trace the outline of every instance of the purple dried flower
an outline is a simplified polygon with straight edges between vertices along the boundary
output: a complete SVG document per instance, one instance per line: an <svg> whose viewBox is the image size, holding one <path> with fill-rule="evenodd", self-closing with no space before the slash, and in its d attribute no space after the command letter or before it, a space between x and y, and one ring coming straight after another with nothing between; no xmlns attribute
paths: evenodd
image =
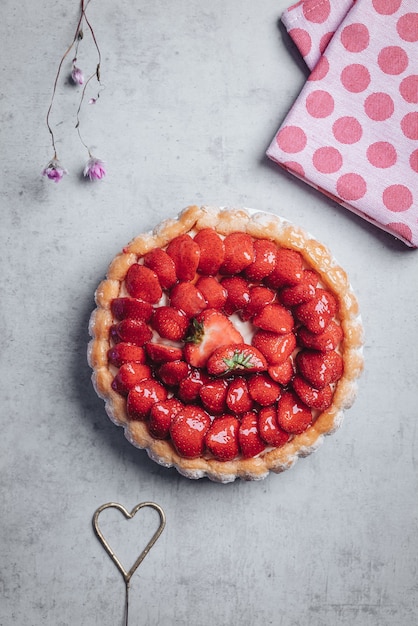
<svg viewBox="0 0 418 626"><path fill-rule="evenodd" d="M74 83L74 84L83 85L84 81L84 76L82 70L74 65L71 74L71 78Z"/></svg>
<svg viewBox="0 0 418 626"><path fill-rule="evenodd" d="M57 159L54 157L43 170L42 173L43 176L47 176L47 178L57 183L62 179L65 174L67 174L67 170L62 167Z"/></svg>
<svg viewBox="0 0 418 626"><path fill-rule="evenodd" d="M83 173L85 177L89 177L91 181L95 180L99 180L103 178L106 174L103 161L99 159L94 157L90 157L84 169Z"/></svg>

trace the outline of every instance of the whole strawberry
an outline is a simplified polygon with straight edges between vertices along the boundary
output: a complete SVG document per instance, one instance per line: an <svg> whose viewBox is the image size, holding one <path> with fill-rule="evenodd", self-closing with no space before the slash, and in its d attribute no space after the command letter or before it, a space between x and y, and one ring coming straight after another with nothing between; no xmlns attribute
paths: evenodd
<svg viewBox="0 0 418 626"><path fill-rule="evenodd" d="M265 448L266 444L260 436L258 424L258 418L256 412L247 412L242 418L238 435L241 451L244 458L251 458L262 452Z"/></svg>
<svg viewBox="0 0 418 626"><path fill-rule="evenodd" d="M240 425L239 419L231 415L224 415L214 419L206 435L206 445L209 451L220 461L229 461L235 458L239 453L238 433Z"/></svg>
<svg viewBox="0 0 418 626"><path fill-rule="evenodd" d="M186 458L194 458L200 456L204 450L205 446L205 437L211 423L209 415L202 409L196 406L189 405L183 408L175 415L170 428L170 432L172 441L179 454Z"/></svg>

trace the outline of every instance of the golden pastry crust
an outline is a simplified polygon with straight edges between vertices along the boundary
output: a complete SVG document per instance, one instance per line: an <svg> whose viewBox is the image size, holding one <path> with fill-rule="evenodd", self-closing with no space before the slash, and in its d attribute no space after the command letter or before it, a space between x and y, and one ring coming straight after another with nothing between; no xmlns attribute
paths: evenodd
<svg viewBox="0 0 418 626"><path fill-rule="evenodd" d="M329 250L302 229L273 214L239 209L190 206L182 211L177 218L164 221L151 232L140 235L133 239L110 264L106 279L101 282L96 291L95 298L97 307L91 315L89 331L92 338L88 347L88 362L93 370L92 379L96 392L105 402L106 411L114 423L124 428L126 438L135 446L146 450L151 459L166 467L174 467L184 476L195 479L205 477L223 483L234 481L237 477L247 480L257 480L266 477L270 471L278 473L290 468L299 458L309 455L320 446L325 435L331 434L340 426L344 410L351 406L356 396L358 378L363 368L363 331L357 301L345 272L336 262ZM110 347L109 330L115 320L111 311L111 301L120 295L125 275L131 265L153 248L166 246L174 237L191 231L196 232L211 226L222 236L237 231L245 232L256 238L268 238L279 246L299 251L307 265L318 273L323 283L337 298L339 306L339 318L344 334L340 349L344 364L343 377L337 382L331 406L317 416L312 425L305 431L278 448L268 448L258 456L247 459L240 458L230 461L219 461L209 455L193 459L180 457L170 440L155 440L148 430L146 422L128 420L126 400L111 388L111 383L117 370L108 362L107 353Z"/></svg>

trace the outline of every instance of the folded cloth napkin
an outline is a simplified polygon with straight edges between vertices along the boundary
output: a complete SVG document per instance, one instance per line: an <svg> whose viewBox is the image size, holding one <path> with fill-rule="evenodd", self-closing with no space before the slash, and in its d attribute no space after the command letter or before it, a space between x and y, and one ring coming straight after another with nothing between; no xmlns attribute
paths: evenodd
<svg viewBox="0 0 418 626"><path fill-rule="evenodd" d="M411 247L418 246L418 0L302 0L282 14L282 21L312 72L305 85L267 150L267 155L281 166L345 207L398 238Z"/></svg>

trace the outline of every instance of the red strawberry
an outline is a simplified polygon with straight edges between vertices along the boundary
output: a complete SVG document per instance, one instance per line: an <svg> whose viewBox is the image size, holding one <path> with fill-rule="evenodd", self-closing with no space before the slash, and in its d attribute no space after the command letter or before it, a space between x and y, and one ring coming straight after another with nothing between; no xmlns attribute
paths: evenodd
<svg viewBox="0 0 418 626"><path fill-rule="evenodd" d="M248 281L239 276L232 276L234 277L223 278L221 281L222 288L226 289L227 295L227 299L224 307L226 315L230 315L236 311L244 309L249 302L250 297L250 293Z"/></svg>
<svg viewBox="0 0 418 626"><path fill-rule="evenodd" d="M301 350L296 357L296 365L299 372L308 383L317 389L322 389L327 385L340 379L343 373L343 358L335 351L322 352L306 350Z"/></svg>
<svg viewBox="0 0 418 626"><path fill-rule="evenodd" d="M241 451L244 458L248 458L253 457L262 452L266 446L265 442L261 439L258 427L258 418L256 413L252 412L247 412L242 418L238 435Z"/></svg>
<svg viewBox="0 0 418 626"><path fill-rule="evenodd" d="M120 342L120 341L134 344L138 346L142 346L152 338L152 332L148 325L143 321L128 318L121 321L111 327L111 336L115 341Z"/></svg>
<svg viewBox="0 0 418 626"><path fill-rule="evenodd" d="M199 273L206 275L216 275L218 272L220 267L224 260L224 255L225 253L223 241L213 228L204 228L195 235L194 240L199 246L200 250L200 257L198 267Z"/></svg>
<svg viewBox="0 0 418 626"><path fill-rule="evenodd" d="M137 420L142 421L146 420L152 407L155 402L159 402L165 400L167 397L166 389L158 382L152 379L145 379L137 384L129 391L127 399L127 409L128 415L131 420Z"/></svg>
<svg viewBox="0 0 418 626"><path fill-rule="evenodd" d="M194 458L201 455L205 446L205 436L211 423L209 415L202 409L198 407L189 405L180 410L174 417L170 429L171 438L174 445L180 455L186 458Z"/></svg>
<svg viewBox="0 0 418 626"><path fill-rule="evenodd" d="M158 278L161 286L164 289L169 289L177 282L177 278L175 266L173 259L165 251L160 248L156 248L145 254L144 259L144 265L154 271Z"/></svg>
<svg viewBox="0 0 418 626"><path fill-rule="evenodd" d="M235 377L229 384L226 399L226 403L229 410L234 413L239 415L250 411L253 407L253 401L249 393L247 381L244 377Z"/></svg>
<svg viewBox="0 0 418 626"><path fill-rule="evenodd" d="M225 253L224 260L220 268L220 273L226 275L231 275L238 274L254 261L254 257L255 257L252 237L248 234L241 232L233 232L226 236L224 240Z"/></svg>
<svg viewBox="0 0 418 626"><path fill-rule="evenodd" d="M109 362L119 368L124 363L131 362L144 364L146 361L146 357L144 348L136 345L122 342L115 344L111 349L109 349L107 354Z"/></svg>
<svg viewBox="0 0 418 626"><path fill-rule="evenodd" d="M174 286L170 292L170 302L171 306L183 312L188 317L193 317L197 315L206 308L206 301L202 293L198 290L194 284L187 282L180 282Z"/></svg>
<svg viewBox="0 0 418 626"><path fill-rule="evenodd" d="M278 426L277 419L277 410L275 406L271 406L269 407L263 407L259 413L259 430L261 438L269 445L276 447L279 447L285 444L290 438L290 434Z"/></svg>
<svg viewBox="0 0 418 626"><path fill-rule="evenodd" d="M210 375L219 376L234 373L256 373L267 369L267 363L265 358L261 352L254 347L244 343L239 344L222 346L214 351L207 361L207 370Z"/></svg>
<svg viewBox="0 0 418 626"><path fill-rule="evenodd" d="M140 299L150 303L155 303L159 301L162 296L162 289L157 275L154 271L142 265L135 263L130 266L125 277L125 284L128 292L132 297Z"/></svg>
<svg viewBox="0 0 418 626"><path fill-rule="evenodd" d="M182 234L171 240L167 247L167 253L172 259L174 263L178 279L182 281L192 281L195 276L199 262L200 256L200 249L198 244L187 234Z"/></svg>
<svg viewBox="0 0 418 626"><path fill-rule="evenodd" d="M267 406L275 403L281 395L281 389L280 385L273 381L270 376L264 373L260 373L250 377L248 381L248 386L249 392L253 400L262 406Z"/></svg>
<svg viewBox="0 0 418 626"><path fill-rule="evenodd" d="M271 378L276 382L283 386L287 386L293 378L294 374L294 368L293 361L291 357L290 357L283 362L279 364L270 365L268 368L268 373Z"/></svg>
<svg viewBox="0 0 418 626"><path fill-rule="evenodd" d="M158 377L165 385L170 386L176 386L188 375L190 368L189 364L184 361L180 360L171 361L164 363L159 367L158 372Z"/></svg>
<svg viewBox="0 0 418 626"><path fill-rule="evenodd" d="M217 415L223 413L226 408L226 399L228 387L228 383L222 379L213 379L202 385L199 392L200 398L205 409L212 415Z"/></svg>
<svg viewBox="0 0 418 626"><path fill-rule="evenodd" d="M207 375L199 369L195 368L191 368L191 370L187 377L180 382L177 394L178 397L182 402L189 403L196 401L199 397L200 389L208 380Z"/></svg>
<svg viewBox="0 0 418 626"><path fill-rule="evenodd" d="M322 351L335 350L343 338L343 331L340 325L337 324L333 321L331 321L322 333L316 334L311 332L305 327L301 327L298 334L300 344L304 347Z"/></svg>
<svg viewBox="0 0 418 626"><path fill-rule="evenodd" d="M249 293L249 300L240 315L243 320L248 320L257 314L266 306L274 301L275 297L275 292L267 287L257 285L250 288Z"/></svg>
<svg viewBox="0 0 418 626"><path fill-rule="evenodd" d="M274 288L278 288L288 286L293 286L297 284L301 281L303 272L303 259L300 253L296 251L284 248L278 248L276 254L276 263L274 269L265 279L267 286Z"/></svg>
<svg viewBox="0 0 418 626"><path fill-rule="evenodd" d="M162 306L155 309L151 324L161 337L175 341L182 340L186 333L189 324L187 317L179 310L169 306Z"/></svg>
<svg viewBox="0 0 418 626"><path fill-rule="evenodd" d="M279 294L279 299L285 307L292 307L308 301L315 296L316 288L319 280L319 276L316 272L309 270L303 270L301 281L297 285L283 288Z"/></svg>
<svg viewBox="0 0 418 626"><path fill-rule="evenodd" d="M118 372L111 383L112 388L118 393L122 395L127 395L130 389L131 389L142 380L151 378L151 369L148 365L130 362L122 364Z"/></svg>
<svg viewBox="0 0 418 626"><path fill-rule="evenodd" d="M252 281L260 281L271 273L275 267L277 247L272 241L264 239L258 239L253 242L255 258L253 262L244 269L244 273L247 278Z"/></svg>
<svg viewBox="0 0 418 626"><path fill-rule="evenodd" d="M299 434L306 430L310 425L312 421L312 414L310 408L305 405L293 392L288 391L284 392L279 400L277 407L277 420L279 427L291 434Z"/></svg>
<svg viewBox="0 0 418 626"><path fill-rule="evenodd" d="M119 320L127 318L141 320L147 322L151 319L153 308L151 304L131 297L114 298L111 303L111 309L113 316Z"/></svg>
<svg viewBox="0 0 418 626"><path fill-rule="evenodd" d="M264 330L281 334L286 334L292 331L294 324L293 318L290 312L279 304L272 303L265 306L259 313L255 315L252 321L255 326Z"/></svg>
<svg viewBox="0 0 418 626"><path fill-rule="evenodd" d="M239 453L238 433L240 424L239 420L235 417L231 415L224 415L215 419L212 423L206 435L206 445L208 449L213 455L217 459L221 461L229 461L235 458Z"/></svg>
<svg viewBox="0 0 418 626"><path fill-rule="evenodd" d="M310 332L319 334L323 332L337 312L337 302L335 298L329 291L318 288L314 297L307 302L299 305L293 309L298 320L307 327Z"/></svg>
<svg viewBox="0 0 418 626"><path fill-rule="evenodd" d="M186 360L194 367L204 367L209 357L217 347L229 344L238 344L243 342L242 336L235 328L232 323L225 315L214 309L207 309L198 316L192 320L191 333L186 339L184 350Z"/></svg>
<svg viewBox="0 0 418 626"><path fill-rule="evenodd" d="M308 407L324 411L332 404L333 392L331 385L327 385L319 390L311 386L305 379L300 376L295 376L292 382L293 389L297 395Z"/></svg>
<svg viewBox="0 0 418 626"><path fill-rule="evenodd" d="M258 349L265 357L269 365L274 365L282 363L288 359L296 347L296 338L293 333L279 334L259 329L253 337L252 341L252 345Z"/></svg>
<svg viewBox="0 0 418 626"><path fill-rule="evenodd" d="M227 297L227 291L218 281L214 276L201 276L196 283L196 287L203 295L206 301L207 308L217 309L221 309L224 307Z"/></svg>
<svg viewBox="0 0 418 626"><path fill-rule="evenodd" d="M152 405L149 416L149 422L148 427L151 435L159 439L168 439L170 427L175 415L183 408L183 404L178 400L173 397L159 402Z"/></svg>
<svg viewBox="0 0 418 626"><path fill-rule="evenodd" d="M151 360L157 363L163 363L169 361L181 360L183 354L182 349L177 347L160 343L149 342L145 345L145 349L148 356Z"/></svg>

